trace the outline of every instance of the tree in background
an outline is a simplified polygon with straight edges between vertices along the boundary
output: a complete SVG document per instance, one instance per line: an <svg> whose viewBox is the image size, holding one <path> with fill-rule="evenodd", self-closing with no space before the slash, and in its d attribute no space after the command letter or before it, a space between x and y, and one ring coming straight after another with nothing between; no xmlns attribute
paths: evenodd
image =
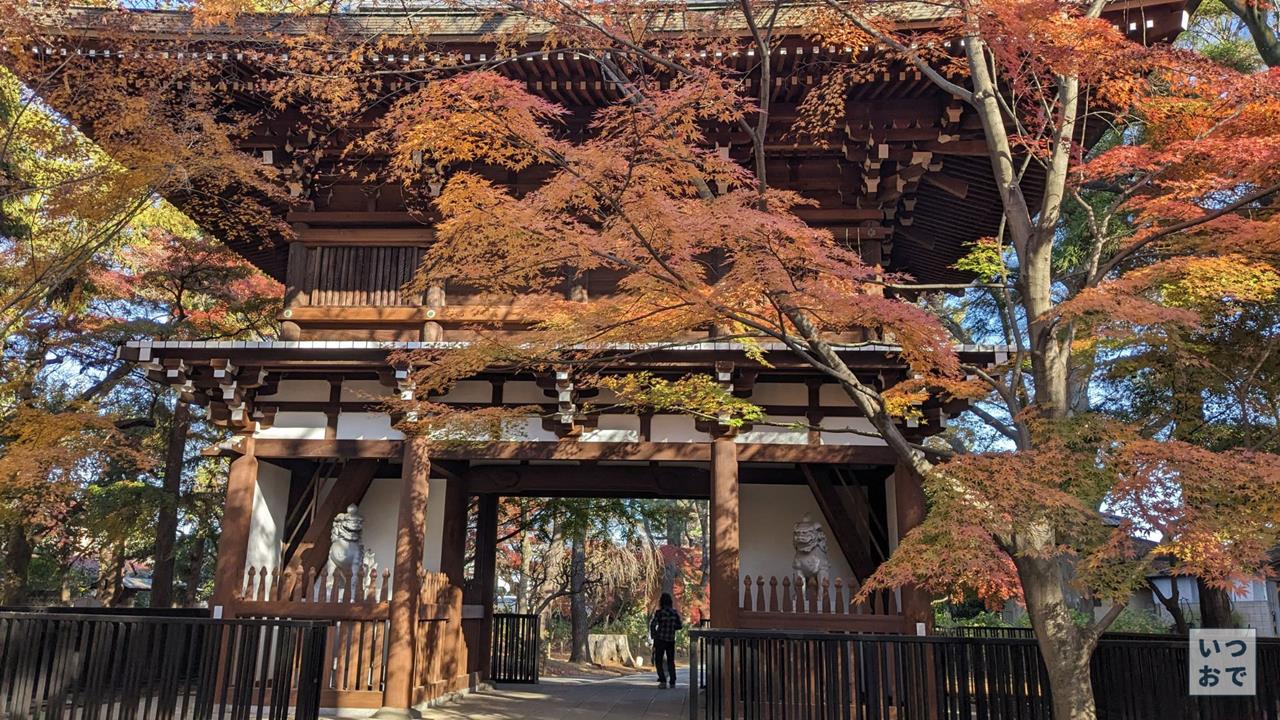
<svg viewBox="0 0 1280 720"><path fill-rule="evenodd" d="M660 559L652 543L646 542L642 527L653 520L646 508L628 499L506 498L504 504L499 539L499 574L515 592L518 611L546 616L559 609L569 619L569 662L586 662L588 630L608 618L615 617L646 603L661 575Z"/></svg>
<svg viewBox="0 0 1280 720"><path fill-rule="evenodd" d="M172 581L172 547L182 463L193 419L186 403L160 395L132 367L115 361L115 344L140 337L209 338L251 337L263 329L278 289L164 203L160 196L187 195L195 202L225 204L227 212L270 218L263 201L280 195L268 168L235 150L232 140L244 127L217 121L216 67L120 53L117 74L102 75L78 53L57 61L7 51L0 75L0 325L6 334L0 360L0 522L3 533L2 602L20 602L33 582L28 573L34 552L48 552L59 577L70 577L76 563L102 554L109 576L129 557L145 559L159 541L159 592L162 603ZM58 18L57 7L16 1L0 6L0 19L5 47L40 46ZM154 491L159 468L167 467L162 492ZM104 589L102 598L119 600L119 591ZM92 130L92 143L80 130Z"/></svg>

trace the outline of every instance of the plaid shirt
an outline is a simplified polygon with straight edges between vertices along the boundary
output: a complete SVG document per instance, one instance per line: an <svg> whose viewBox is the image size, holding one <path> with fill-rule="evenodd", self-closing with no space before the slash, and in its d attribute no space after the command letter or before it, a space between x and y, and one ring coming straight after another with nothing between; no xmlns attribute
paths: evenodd
<svg viewBox="0 0 1280 720"><path fill-rule="evenodd" d="M649 630L651 638L656 641L673 642L677 631L684 626L678 613L672 608L660 608L653 615L649 624Z"/></svg>

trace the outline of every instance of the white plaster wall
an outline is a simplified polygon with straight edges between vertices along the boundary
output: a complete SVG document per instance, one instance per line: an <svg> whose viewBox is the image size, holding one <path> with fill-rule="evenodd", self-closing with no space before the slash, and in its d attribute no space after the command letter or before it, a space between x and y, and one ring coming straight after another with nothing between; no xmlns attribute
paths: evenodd
<svg viewBox="0 0 1280 720"><path fill-rule="evenodd" d="M542 417L529 417L522 425L511 428L512 432L504 434L504 439L519 442L555 442L560 441L554 430L545 429L542 424Z"/></svg>
<svg viewBox="0 0 1280 720"><path fill-rule="evenodd" d="M592 429L584 430L579 439L584 442L619 442L628 443L640 441L640 424L639 417L631 415L618 415L610 414L599 416L598 426Z"/></svg>
<svg viewBox="0 0 1280 720"><path fill-rule="evenodd" d="M363 542L366 548L374 552L379 572L385 569L393 569L395 553L395 544L401 483L400 478L375 478L358 506L360 514L364 519Z"/></svg>
<svg viewBox="0 0 1280 720"><path fill-rule="evenodd" d="M378 380L345 380L341 385L340 401L345 402L360 402L381 401L395 396L394 390L384 385Z"/></svg>
<svg viewBox="0 0 1280 720"><path fill-rule="evenodd" d="M618 400L617 395L611 390L607 388L596 388L597 392L596 396L585 401L598 406L602 405L615 404Z"/></svg>
<svg viewBox="0 0 1280 720"><path fill-rule="evenodd" d="M651 442L710 442L709 434L696 430L694 419L690 416L681 415L654 415L651 422Z"/></svg>
<svg viewBox="0 0 1280 720"><path fill-rule="evenodd" d="M828 407L853 407L854 403L848 395L838 384L832 383L826 383L821 386L819 392L819 401L821 406Z"/></svg>
<svg viewBox="0 0 1280 720"><path fill-rule="evenodd" d="M252 516L246 554L246 568L275 568L279 561L285 524L291 475L287 469L265 461L259 461L257 479L255 486Z"/></svg>
<svg viewBox="0 0 1280 720"><path fill-rule="evenodd" d="M808 406L808 387L802 383L759 383L753 386L750 402L760 405L789 405Z"/></svg>
<svg viewBox="0 0 1280 720"><path fill-rule="evenodd" d="M739 508L740 534L740 573L754 578L776 576L779 581L793 574L792 563L794 556L792 541L794 525L807 513L827 531L829 556L832 567L832 576L848 579L854 576L808 487L804 485L777 485L747 484L740 486Z"/></svg>
<svg viewBox="0 0 1280 720"><path fill-rule="evenodd" d="M788 423L808 423L805 418L797 416L768 416L769 421L779 425L762 425L754 427L750 430L738 433L735 440L740 443L785 444L808 444L808 429L791 428L778 426Z"/></svg>
<svg viewBox="0 0 1280 720"><path fill-rule="evenodd" d="M444 395L435 400L442 402L473 403L489 403L492 399L492 383L482 380L465 380L457 383Z"/></svg>
<svg viewBox="0 0 1280 720"><path fill-rule="evenodd" d="M840 432L822 432L820 436L822 445L849 445L882 446L886 443L880 438L860 434ZM851 429L856 430L860 433L875 433L875 428L868 419L860 417L833 417L824 419L822 423L823 428L838 429Z"/></svg>
<svg viewBox="0 0 1280 720"><path fill-rule="evenodd" d="M538 404L554 402L554 398L549 398L535 381L510 381L503 384L503 402L507 404Z"/></svg>
<svg viewBox="0 0 1280 720"><path fill-rule="evenodd" d="M330 394L330 383L326 380L287 379L279 381L276 394L270 395L257 395L257 401L273 401L323 402L328 401Z"/></svg>
<svg viewBox="0 0 1280 720"><path fill-rule="evenodd" d="M338 418L336 435L338 439L381 440L398 440L404 438L404 434L392 426L390 414L384 413L345 412L339 414Z"/></svg>
<svg viewBox="0 0 1280 720"><path fill-rule="evenodd" d="M324 439L328 419L324 412L306 412L282 411L277 413L271 427L261 429L255 432L255 437L278 439Z"/></svg>

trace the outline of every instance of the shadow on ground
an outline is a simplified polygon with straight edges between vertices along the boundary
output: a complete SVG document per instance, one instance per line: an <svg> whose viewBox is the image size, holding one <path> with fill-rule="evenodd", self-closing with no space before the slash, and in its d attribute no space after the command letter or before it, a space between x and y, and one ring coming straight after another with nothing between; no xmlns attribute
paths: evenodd
<svg viewBox="0 0 1280 720"><path fill-rule="evenodd" d="M688 717L688 671L680 668L677 688L659 689L655 674L647 673L615 678L563 677L543 679L538 685L498 685L494 689L469 695L456 702L428 710L424 715L425 720L512 720L516 719L581 720L680 720Z"/></svg>

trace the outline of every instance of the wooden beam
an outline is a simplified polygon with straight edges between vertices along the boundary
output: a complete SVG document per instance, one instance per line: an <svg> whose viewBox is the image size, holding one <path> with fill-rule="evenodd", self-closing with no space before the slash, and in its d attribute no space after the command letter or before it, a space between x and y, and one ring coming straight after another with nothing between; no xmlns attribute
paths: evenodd
<svg viewBox="0 0 1280 720"><path fill-rule="evenodd" d="M705 470L697 468L670 468L623 466L504 466L474 466L468 476L468 489L474 493L494 493L502 495L554 496L558 497L579 496L589 497L616 496L634 497L648 495L672 498L705 498L709 496L709 481Z"/></svg>
<svg viewBox="0 0 1280 720"><path fill-rule="evenodd" d="M312 306L291 308L286 318L296 322L314 322L361 325L383 323L405 323L418 324L428 320L437 322L470 323L492 322L521 323L539 322L546 319L547 313L545 309L531 303L526 305L457 305L438 308L398 306Z"/></svg>
<svg viewBox="0 0 1280 720"><path fill-rule="evenodd" d="M363 228L356 237L348 229L306 227L296 230L296 239L293 244L302 243L309 244L334 244L349 245L354 244L388 246L425 246L434 241L435 235L434 229L425 226L404 228Z"/></svg>
<svg viewBox="0 0 1280 720"><path fill-rule="evenodd" d="M954 140L949 142L925 142L918 145L919 150L932 152L936 154L947 155L976 156L988 156L989 148L985 140Z"/></svg>
<svg viewBox="0 0 1280 720"><path fill-rule="evenodd" d="M566 441L556 442L492 442L434 447L431 451L433 458L451 459L559 460L602 461L617 460L710 462L711 454L707 442L661 443L619 443ZM793 445L736 443L740 462L787 463L893 464L897 457L888 447L876 445ZM290 459L343 458L395 459L400 457L402 440L366 440L278 439L259 438L256 443L258 457ZM238 454L235 450L219 448L214 454L233 457Z"/></svg>
<svg viewBox="0 0 1280 720"><path fill-rule="evenodd" d="M868 519L855 517L854 513L834 486L831 472L826 469L817 473L807 464L801 464L801 469L831 532L860 584L867 580L879 564L871 552L872 543ZM864 504L861 509L868 512L870 507Z"/></svg>
<svg viewBox="0 0 1280 720"><path fill-rule="evenodd" d="M291 582L287 582L283 597L291 597L298 582L304 580L308 570L313 568L319 573L326 565L331 544L331 529L334 518L350 505L358 505L365 495L373 480L379 460L367 459L353 459L344 464L328 493L317 509L314 517L292 556L285 559L287 571L292 571Z"/></svg>
<svg viewBox="0 0 1280 720"><path fill-rule="evenodd" d="M930 173L923 176L923 181L928 183L960 199L966 199L969 188L969 184L963 180L937 173Z"/></svg>

